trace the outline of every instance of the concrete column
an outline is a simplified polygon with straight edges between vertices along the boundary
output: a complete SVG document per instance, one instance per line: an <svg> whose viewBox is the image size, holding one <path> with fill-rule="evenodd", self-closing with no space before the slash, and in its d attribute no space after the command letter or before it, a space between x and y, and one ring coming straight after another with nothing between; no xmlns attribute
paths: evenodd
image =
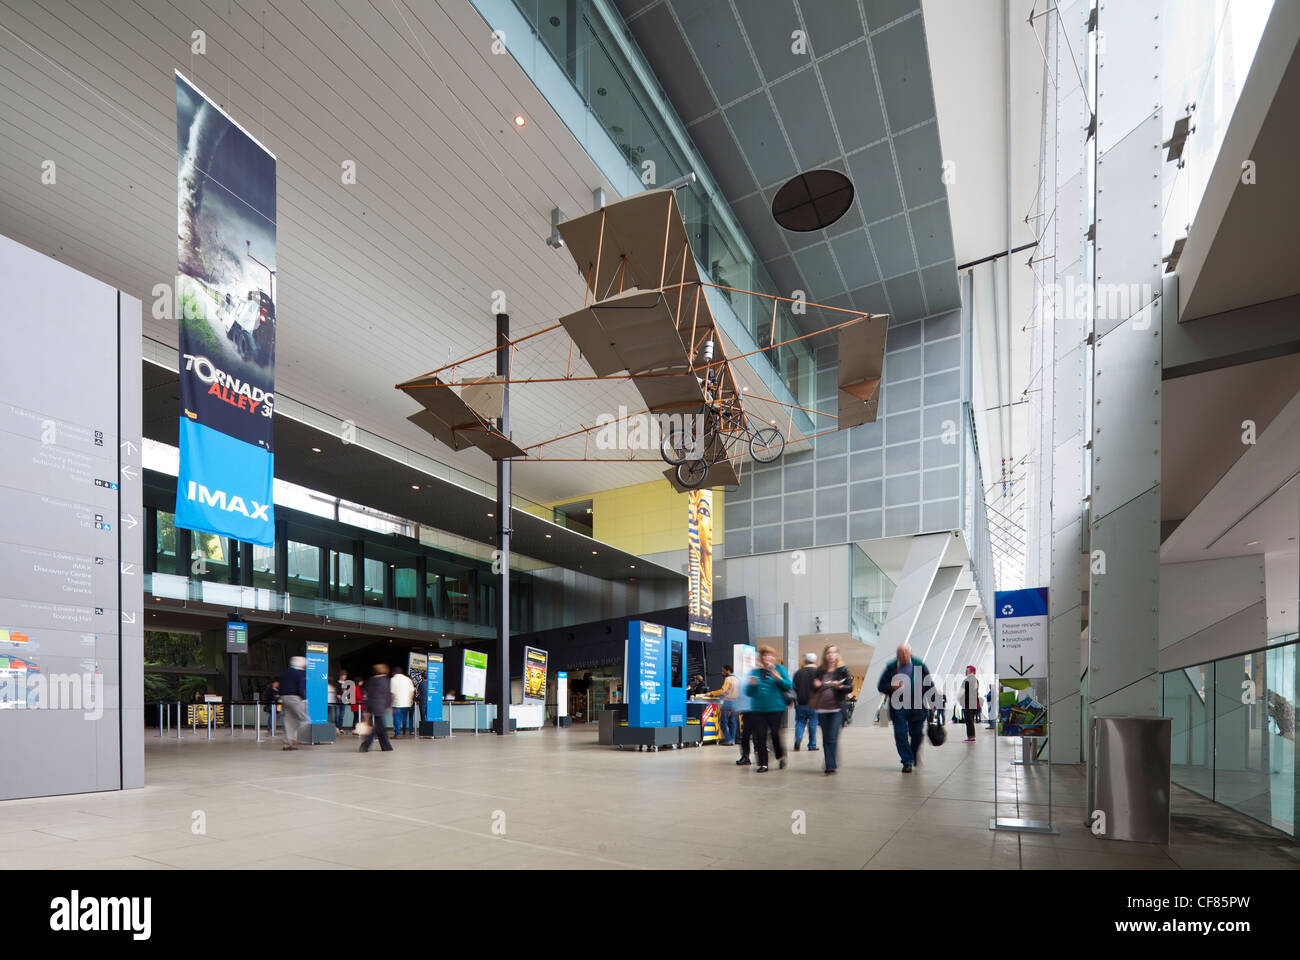
<svg viewBox="0 0 1300 960"><path fill-rule="evenodd" d="M1094 354L1092 422L1091 544L1088 721L1099 715L1151 716L1158 714L1158 635L1160 515L1161 273L1160 227L1162 139L1159 80L1159 2L1155 0L1100 0L1097 28L1106 39L1097 56L1097 142L1093 324Z"/></svg>

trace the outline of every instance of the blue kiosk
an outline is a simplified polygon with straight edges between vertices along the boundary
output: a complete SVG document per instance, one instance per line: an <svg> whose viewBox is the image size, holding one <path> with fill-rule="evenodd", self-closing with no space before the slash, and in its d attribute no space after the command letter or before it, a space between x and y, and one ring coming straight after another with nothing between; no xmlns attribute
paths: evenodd
<svg viewBox="0 0 1300 960"><path fill-rule="evenodd" d="M629 622L625 661L626 721L615 723L612 742L621 749L628 746L655 751L664 746L679 747L683 741L683 732L687 726L685 661L686 655L686 631L634 619Z"/></svg>

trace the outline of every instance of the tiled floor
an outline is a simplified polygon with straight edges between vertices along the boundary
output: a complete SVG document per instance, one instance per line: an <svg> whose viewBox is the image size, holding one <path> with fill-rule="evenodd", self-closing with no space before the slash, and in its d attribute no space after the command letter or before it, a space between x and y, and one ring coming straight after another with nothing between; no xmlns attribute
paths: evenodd
<svg viewBox="0 0 1300 960"><path fill-rule="evenodd" d="M1000 868L1167 869L1298 868L1297 846L1284 837L1185 791L1175 791L1174 842L1165 846L1098 840L1085 829L1083 768L1056 768L1052 800L1059 837L988 831L996 774L1002 816L1045 818L1046 768L1014 768L1004 747L995 775L992 742L984 728L973 746L955 738L940 749L926 748L921 765L911 774L900 774L889 731L859 724L844 730L840 774L823 777L820 753L791 753L789 768L758 775L754 766L736 768L734 749L711 746L650 754L599 747L592 727L530 732L506 738L465 735L442 741L399 741L393 753L358 753L355 738L287 754L277 742L254 743L249 737L146 739L147 786L141 790L0 803L0 859L8 868L439 868L548 867L573 868Z"/></svg>

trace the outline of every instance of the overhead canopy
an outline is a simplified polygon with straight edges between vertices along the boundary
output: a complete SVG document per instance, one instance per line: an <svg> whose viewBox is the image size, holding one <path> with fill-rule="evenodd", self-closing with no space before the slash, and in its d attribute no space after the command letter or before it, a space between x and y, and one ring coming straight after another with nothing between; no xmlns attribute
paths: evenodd
<svg viewBox="0 0 1300 960"><path fill-rule="evenodd" d="M838 418L837 429L843 430L876 420L887 330L888 318L882 315L872 315L860 321L838 329L838 360L837 371L838 393Z"/></svg>
<svg viewBox="0 0 1300 960"><path fill-rule="evenodd" d="M700 279L673 190L659 189L634 195L589 214L561 223L558 229L567 248L573 257L595 300L605 299L606 295L633 287L652 290L671 284L696 282Z"/></svg>
<svg viewBox="0 0 1300 960"><path fill-rule="evenodd" d="M489 421L474 411L452 387L435 376L425 376L408 381L396 386L422 405L425 409L407 418L443 443L457 451L472 445L482 450L495 460L526 456L525 452L493 427Z"/></svg>

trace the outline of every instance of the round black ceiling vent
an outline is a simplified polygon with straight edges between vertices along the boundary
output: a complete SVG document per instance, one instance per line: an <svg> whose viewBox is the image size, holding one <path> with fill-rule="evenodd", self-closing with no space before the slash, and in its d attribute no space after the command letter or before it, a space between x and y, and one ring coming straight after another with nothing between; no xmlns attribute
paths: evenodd
<svg viewBox="0 0 1300 960"><path fill-rule="evenodd" d="M796 232L808 232L823 229L838 221L848 210L854 198L854 187L847 177L835 170L814 170L797 175L781 187L773 200L772 215L778 224L788 230Z"/></svg>

